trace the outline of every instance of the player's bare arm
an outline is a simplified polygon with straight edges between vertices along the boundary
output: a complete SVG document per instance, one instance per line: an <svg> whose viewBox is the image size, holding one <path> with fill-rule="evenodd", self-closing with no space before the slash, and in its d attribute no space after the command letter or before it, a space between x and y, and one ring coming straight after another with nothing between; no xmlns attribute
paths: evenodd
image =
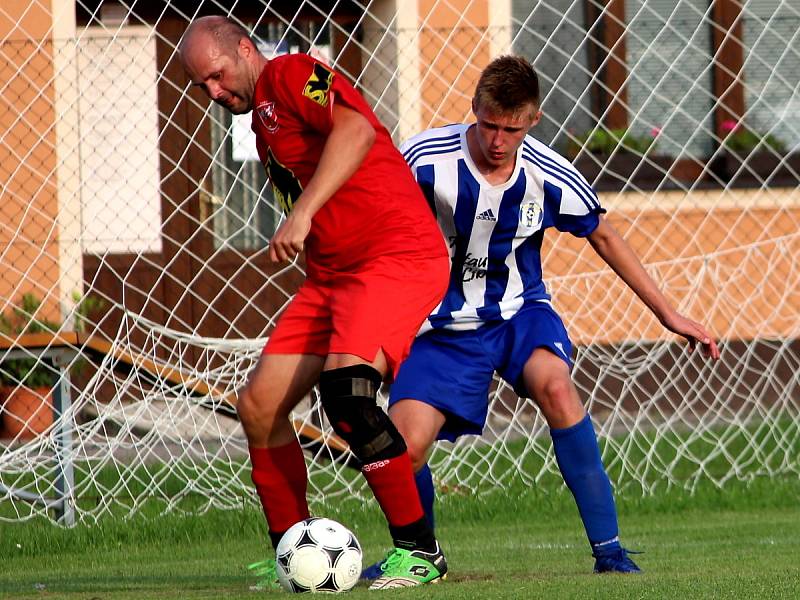
<svg viewBox="0 0 800 600"><path fill-rule="evenodd" d="M646 271L632 249L610 224L601 217L599 225L587 238L595 251L621 278L648 307L667 329L687 339L691 352L698 343L702 346L705 355L715 360L719 358L720 354L717 344L712 335L700 324L682 315L675 310Z"/></svg>
<svg viewBox="0 0 800 600"><path fill-rule="evenodd" d="M333 105L333 126L324 146L317 169L293 207L287 218L277 230L270 243L269 256L272 262L289 261L303 250L305 240L309 232L313 216L342 185L352 176L362 163L374 142L376 133L373 127L366 118L356 111L344 106Z"/></svg>

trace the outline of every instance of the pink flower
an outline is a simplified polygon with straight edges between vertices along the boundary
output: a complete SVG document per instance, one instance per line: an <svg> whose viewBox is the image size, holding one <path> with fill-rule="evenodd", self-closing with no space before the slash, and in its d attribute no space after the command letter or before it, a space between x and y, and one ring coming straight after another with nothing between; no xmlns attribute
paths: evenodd
<svg viewBox="0 0 800 600"><path fill-rule="evenodd" d="M735 120L725 120L719 125L723 133L729 133L733 131L737 128L738 124Z"/></svg>
<svg viewBox="0 0 800 600"><path fill-rule="evenodd" d="M650 131L650 135L654 138L659 136L661 133L662 129L659 127L653 127Z"/></svg>

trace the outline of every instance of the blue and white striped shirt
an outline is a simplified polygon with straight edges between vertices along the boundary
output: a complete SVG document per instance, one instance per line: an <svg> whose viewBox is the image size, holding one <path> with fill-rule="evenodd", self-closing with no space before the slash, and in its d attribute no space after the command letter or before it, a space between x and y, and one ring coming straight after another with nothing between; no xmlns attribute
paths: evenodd
<svg viewBox="0 0 800 600"><path fill-rule="evenodd" d="M459 124L428 130L414 137L401 146L402 152L430 204L435 211L439 225L448 241L451 263L450 283L442 301L428 318L421 331L437 328L464 330L475 329L488 322L509 319L528 303L550 301L542 279L541 248L544 231L548 226L581 237L587 236L597 227L602 209L595 193L582 175L564 158L549 147L530 136L526 137L517 154L515 169L508 181L499 185L490 185L478 171L467 149L466 132L470 125Z"/></svg>

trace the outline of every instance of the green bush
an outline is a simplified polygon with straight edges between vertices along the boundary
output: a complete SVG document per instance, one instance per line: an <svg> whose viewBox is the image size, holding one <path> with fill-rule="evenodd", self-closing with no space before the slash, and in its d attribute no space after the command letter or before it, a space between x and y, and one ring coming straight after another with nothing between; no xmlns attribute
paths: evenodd
<svg viewBox="0 0 800 600"><path fill-rule="evenodd" d="M39 317L42 300L31 293L25 293L21 298L20 303L12 308L9 314L0 314L0 331L10 337L27 334L44 333L54 334L61 330L61 323ZM0 383L9 386L23 385L30 388L43 387L51 387L55 384L56 375L53 369L36 357L28 357L4 360L0 366ZM102 300L92 296L83 297L77 293L72 296L77 307L73 329L80 332L84 331L88 315L94 311L102 309L105 304ZM73 370L81 368L81 363L77 360L73 366Z"/></svg>
<svg viewBox="0 0 800 600"><path fill-rule="evenodd" d="M730 120L722 122L721 127L725 137L723 141L724 148L737 154L746 156L754 151L761 150L771 150L779 154L786 154L786 145L772 134L761 134L742 124Z"/></svg>
<svg viewBox="0 0 800 600"><path fill-rule="evenodd" d="M602 156L610 156L614 154L627 153L631 154L642 155L655 148L660 129L654 128L647 134L635 134L626 128L614 128L610 129L596 128L586 133L576 136L571 140L568 155L573 158L579 154L581 150Z"/></svg>

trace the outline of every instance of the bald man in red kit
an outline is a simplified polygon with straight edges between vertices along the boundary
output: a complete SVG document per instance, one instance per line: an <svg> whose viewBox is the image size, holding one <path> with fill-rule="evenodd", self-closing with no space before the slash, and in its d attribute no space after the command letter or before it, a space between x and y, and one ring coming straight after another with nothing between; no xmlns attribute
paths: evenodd
<svg viewBox="0 0 800 600"><path fill-rule="evenodd" d="M288 416L318 381L322 406L330 422L362 464L363 473L387 519L394 546L373 589L418 585L443 578L447 569L443 553L423 513L404 439L375 401L382 380L393 378L422 322L441 299L449 281L449 255L433 215L411 173L388 134L359 93L333 69L303 53L268 59L260 53L245 28L223 17L203 17L190 24L180 43L180 58L191 81L217 103L236 115L252 111L258 152L286 216L270 242L269 257L274 262L290 261L305 249L308 277L278 321L245 388L238 395L237 410L249 444L253 480L265 514L273 547L290 526L310 516L306 499L307 475L303 454ZM275 581L274 560L259 565L267 586Z"/></svg>

